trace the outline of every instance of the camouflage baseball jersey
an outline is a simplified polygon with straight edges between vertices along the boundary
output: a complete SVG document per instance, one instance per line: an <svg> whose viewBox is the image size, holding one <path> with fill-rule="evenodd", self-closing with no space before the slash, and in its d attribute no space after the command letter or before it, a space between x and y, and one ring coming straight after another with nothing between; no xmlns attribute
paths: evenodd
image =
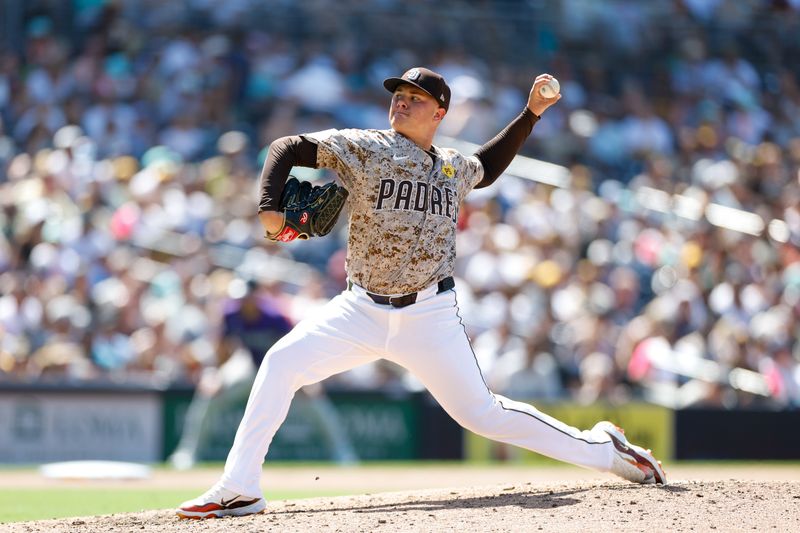
<svg viewBox="0 0 800 533"><path fill-rule="evenodd" d="M456 224L460 202L483 177L483 167L477 157L467 157L451 149L432 148L436 160L409 139L393 130L368 130L347 129L325 131L303 135L317 142L317 167L335 170L350 194L349 236L347 256L347 273L353 282L375 293L389 295L405 294L421 290L453 274L456 254Z"/></svg>

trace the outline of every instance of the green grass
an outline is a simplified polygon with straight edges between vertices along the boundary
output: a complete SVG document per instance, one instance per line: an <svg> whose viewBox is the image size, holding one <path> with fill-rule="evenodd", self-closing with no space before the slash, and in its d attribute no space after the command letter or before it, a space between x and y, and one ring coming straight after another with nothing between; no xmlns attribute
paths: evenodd
<svg viewBox="0 0 800 533"><path fill-rule="evenodd" d="M71 487L52 489L0 489L0 523L83 516L89 516L159 509L172 509L182 502L198 496L198 490L158 489L124 489L104 488L100 489ZM316 490L310 491L265 491L266 499L279 500L350 494L346 491L327 492Z"/></svg>
<svg viewBox="0 0 800 533"><path fill-rule="evenodd" d="M160 509L172 509L182 502L200 495L197 488L129 488L105 487L101 488L68 486L52 488L26 488L18 489L0 488L0 523L98 515ZM422 461L418 462L396 461L377 461L360 464L358 468L369 476L371 470L384 470L389 467L404 470L410 468L439 467L466 468L471 467L460 461ZM265 497L269 500L278 500L347 495L354 493L354 489L322 490L313 486L306 490L265 490ZM270 467L277 470L304 467L316 467L331 468L331 462L313 462L273 462ZM37 475L33 468L7 465L0 465L0 479L4 472L28 472L33 476ZM210 470L216 472L221 471L224 463L203 463L195 467L196 471ZM171 471L171 467L164 465L151 465L155 471ZM490 465L475 465L482 468Z"/></svg>

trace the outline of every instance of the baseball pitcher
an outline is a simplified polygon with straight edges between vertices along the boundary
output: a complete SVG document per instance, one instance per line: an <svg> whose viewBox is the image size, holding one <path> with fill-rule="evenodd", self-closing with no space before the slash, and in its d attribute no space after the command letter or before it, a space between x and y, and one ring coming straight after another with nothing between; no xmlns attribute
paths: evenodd
<svg viewBox="0 0 800 533"><path fill-rule="evenodd" d="M300 323L268 351L261 365L220 481L204 494L181 505L176 514L189 519L258 513L267 507L260 488L261 469L271 441L286 416L294 393L301 387L380 358L395 362L417 376L444 409L462 426L482 436L521 447L569 463L614 474L636 483L666 483L665 471L649 451L628 442L621 429L603 421L583 432L544 414L533 407L493 393L486 385L461 319L453 276L459 204L472 189L488 187L504 172L542 114L561 97L541 95L540 89L554 78L541 73L533 82L525 108L509 125L470 156L432 145L435 133L447 113L451 94L444 77L420 66L383 82L392 96L389 111L390 130L330 130L280 138L272 144L262 172L259 217L268 238L283 242L326 234L346 201L349 205L347 260L348 287L315 314ZM341 183L317 187L286 180L294 165L335 170Z"/></svg>

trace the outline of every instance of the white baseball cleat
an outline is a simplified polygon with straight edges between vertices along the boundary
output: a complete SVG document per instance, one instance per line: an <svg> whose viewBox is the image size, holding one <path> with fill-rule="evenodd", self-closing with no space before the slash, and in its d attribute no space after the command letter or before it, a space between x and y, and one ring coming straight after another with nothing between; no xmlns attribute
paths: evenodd
<svg viewBox="0 0 800 533"><path fill-rule="evenodd" d="M663 485L667 484L666 476L660 461L656 460L650 450L646 450L629 442L625 436L622 429L607 421L603 421L596 424L593 429L605 432L610 437L615 449L614 463L611 471L618 476L635 483L648 484L658 483Z"/></svg>
<svg viewBox="0 0 800 533"><path fill-rule="evenodd" d="M175 513L181 518L201 519L212 518L218 518L226 516L242 516L264 512L266 505L264 498L246 496L235 493L220 486L216 485L199 497L182 503Z"/></svg>

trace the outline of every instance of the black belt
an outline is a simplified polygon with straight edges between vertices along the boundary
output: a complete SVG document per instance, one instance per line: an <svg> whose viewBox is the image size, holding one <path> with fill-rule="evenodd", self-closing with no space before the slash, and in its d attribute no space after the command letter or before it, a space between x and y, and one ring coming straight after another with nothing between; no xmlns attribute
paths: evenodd
<svg viewBox="0 0 800 533"><path fill-rule="evenodd" d="M401 308L415 303L417 298L417 292L399 296L388 296L371 293L367 291L366 293L376 304L385 305L390 305L396 308ZM437 287L438 287L437 294L450 290L455 286L454 280L452 277L448 277L438 282ZM348 289L352 288L352 282L348 280Z"/></svg>

